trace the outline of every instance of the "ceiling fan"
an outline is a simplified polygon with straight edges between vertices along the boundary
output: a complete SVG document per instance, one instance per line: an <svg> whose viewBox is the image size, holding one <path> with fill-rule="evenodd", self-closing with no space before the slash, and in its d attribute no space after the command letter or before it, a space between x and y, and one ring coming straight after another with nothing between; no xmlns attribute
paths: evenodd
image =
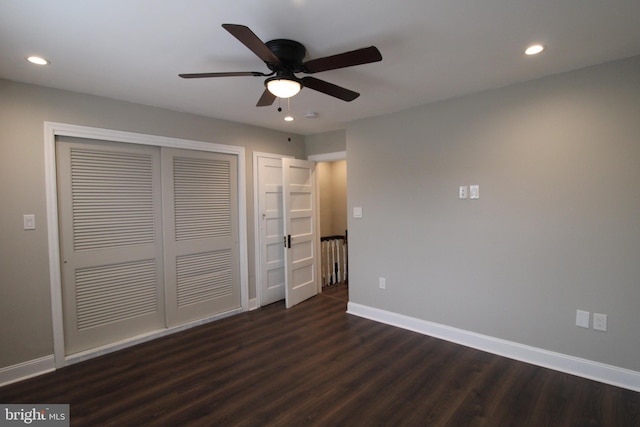
<svg viewBox="0 0 640 427"><path fill-rule="evenodd" d="M246 26L234 24L225 24L221 26L247 47L265 63L271 72L265 73L255 71L243 72L222 72L179 74L184 79L197 78L248 76L261 77L268 77L265 81L266 88L258 101L257 106L267 106L272 105L276 98L288 98L298 93L303 86L349 102L357 98L360 94L334 84L309 76L298 78L294 73L302 73L309 74L375 62L383 60L381 54L375 46L368 47L356 50L303 62L306 54L306 48L299 42L286 39L276 39L264 43Z"/></svg>

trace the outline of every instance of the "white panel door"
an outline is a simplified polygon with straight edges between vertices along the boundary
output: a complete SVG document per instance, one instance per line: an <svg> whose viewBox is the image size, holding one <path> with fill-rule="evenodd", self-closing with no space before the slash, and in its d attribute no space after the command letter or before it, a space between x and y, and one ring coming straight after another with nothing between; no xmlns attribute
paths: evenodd
<svg viewBox="0 0 640 427"><path fill-rule="evenodd" d="M286 247L285 264L285 291L286 307L289 308L317 294L317 263L319 258L316 253L315 182L314 162L284 158L282 162L283 179L284 233L284 243Z"/></svg>
<svg viewBox="0 0 640 427"><path fill-rule="evenodd" d="M258 211L260 216L259 235L260 247L258 256L260 256L260 284L261 296L260 305L264 306L285 299L285 280L284 259L285 251L282 238L284 234L283 219L283 201L282 197L283 189L282 158L257 157L258 169Z"/></svg>
<svg viewBox="0 0 640 427"><path fill-rule="evenodd" d="M58 142L56 150L60 228L60 238L65 354L72 354L165 327L164 314L161 216L160 149L153 147L72 139Z"/></svg>
<svg viewBox="0 0 640 427"><path fill-rule="evenodd" d="M165 286L167 322L170 327L241 308L239 256L239 240L237 186L237 156L233 155L198 151L162 148L162 177L164 192L163 197Z"/></svg>

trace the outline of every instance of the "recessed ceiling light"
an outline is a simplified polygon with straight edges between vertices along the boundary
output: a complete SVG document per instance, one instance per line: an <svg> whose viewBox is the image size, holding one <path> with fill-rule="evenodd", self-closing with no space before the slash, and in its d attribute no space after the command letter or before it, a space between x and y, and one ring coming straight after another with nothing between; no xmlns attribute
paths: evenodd
<svg viewBox="0 0 640 427"><path fill-rule="evenodd" d="M31 56L26 59L30 62L30 63L38 65L46 65L50 64L50 62L44 58L36 56Z"/></svg>
<svg viewBox="0 0 640 427"><path fill-rule="evenodd" d="M308 112L305 114L305 118L313 119L318 117L318 113L316 112Z"/></svg>
<svg viewBox="0 0 640 427"><path fill-rule="evenodd" d="M289 115L285 117L284 120L288 122L290 122L294 120L295 119L291 116Z"/></svg>
<svg viewBox="0 0 640 427"><path fill-rule="evenodd" d="M525 50L525 54L528 55L535 55L540 53L546 48L542 45L538 44L535 44L530 46Z"/></svg>

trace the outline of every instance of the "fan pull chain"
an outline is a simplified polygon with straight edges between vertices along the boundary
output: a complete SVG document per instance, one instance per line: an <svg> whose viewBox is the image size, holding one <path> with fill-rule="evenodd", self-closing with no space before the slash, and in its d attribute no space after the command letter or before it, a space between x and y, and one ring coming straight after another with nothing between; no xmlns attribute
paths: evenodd
<svg viewBox="0 0 640 427"><path fill-rule="evenodd" d="M289 122L294 120L293 116L290 113L290 98L287 98L287 111L288 115L283 119L288 122Z"/></svg>

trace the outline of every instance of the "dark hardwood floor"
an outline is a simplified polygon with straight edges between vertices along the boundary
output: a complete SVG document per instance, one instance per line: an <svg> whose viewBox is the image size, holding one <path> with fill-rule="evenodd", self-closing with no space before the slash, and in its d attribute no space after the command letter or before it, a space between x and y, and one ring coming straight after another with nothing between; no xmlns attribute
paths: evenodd
<svg viewBox="0 0 640 427"><path fill-rule="evenodd" d="M0 403L70 403L72 426L456 426L640 426L640 394L493 355L346 314L346 302L324 293L287 311L278 303L58 370L52 373L0 388Z"/></svg>
<svg viewBox="0 0 640 427"><path fill-rule="evenodd" d="M336 284L324 287L323 288L322 293L324 296L334 298L345 302L349 302L348 295L348 285L341 283L340 284Z"/></svg>

